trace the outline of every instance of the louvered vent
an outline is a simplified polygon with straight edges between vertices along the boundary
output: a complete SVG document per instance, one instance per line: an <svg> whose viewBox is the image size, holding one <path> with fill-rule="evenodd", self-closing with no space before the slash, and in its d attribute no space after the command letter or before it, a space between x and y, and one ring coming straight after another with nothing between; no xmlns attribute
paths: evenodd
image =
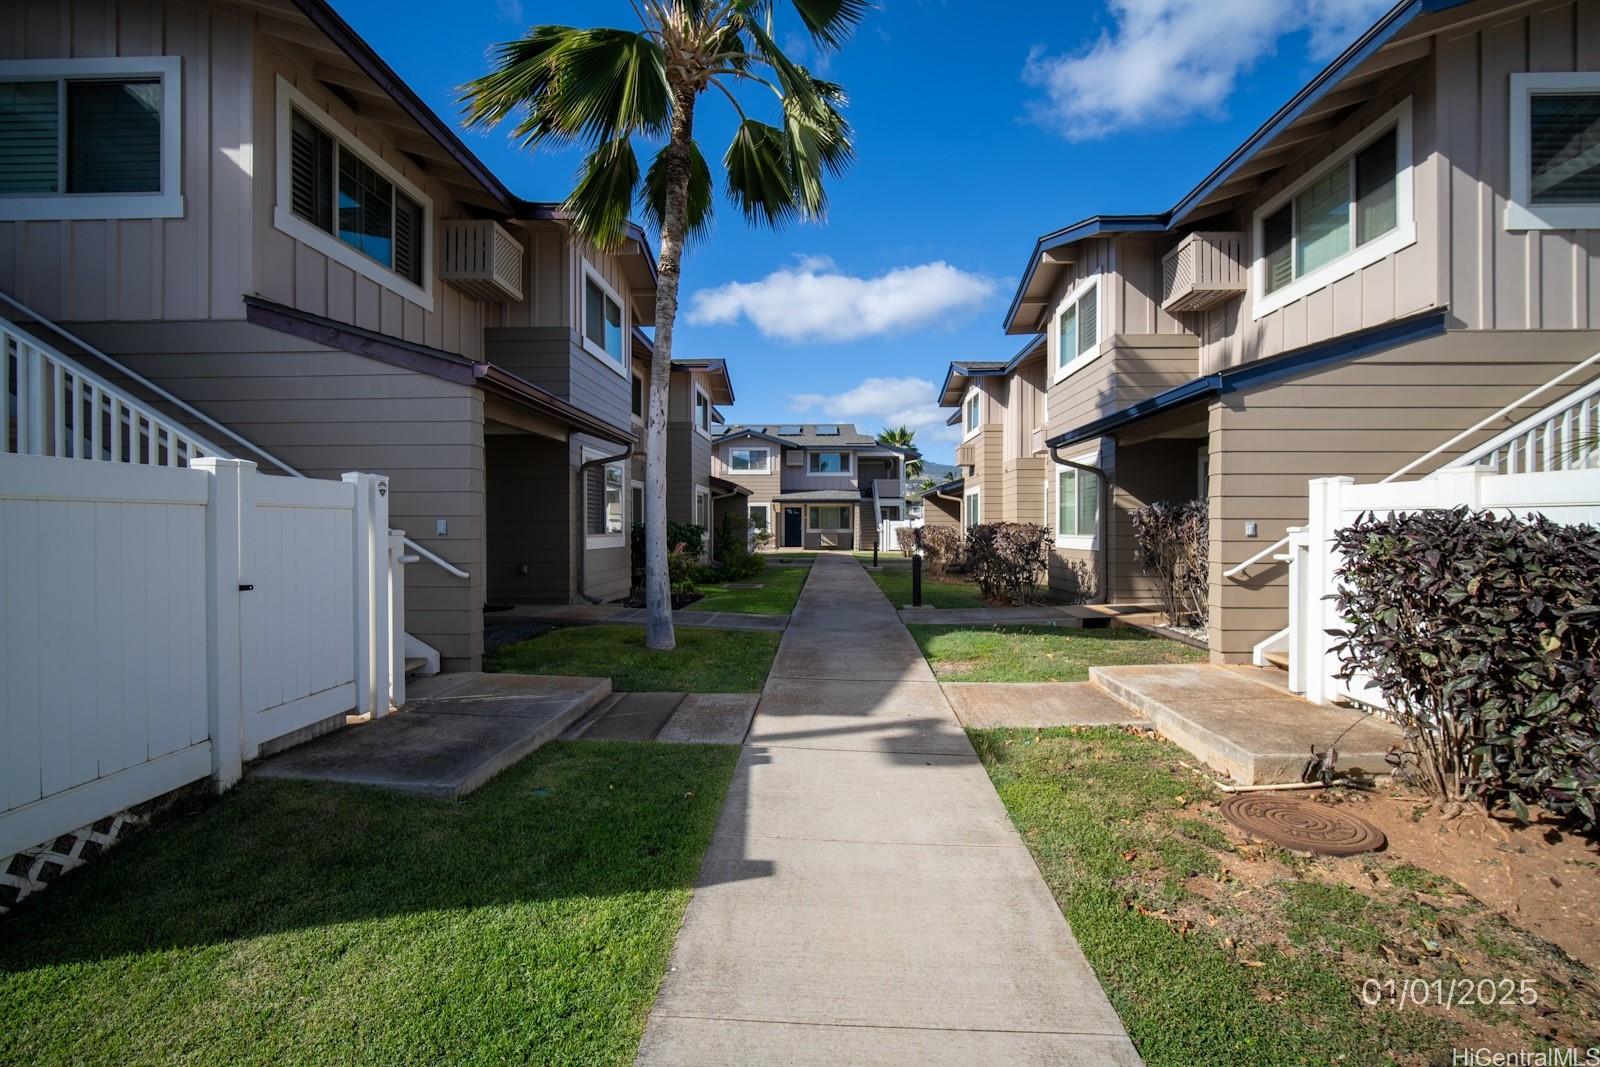
<svg viewBox="0 0 1600 1067"><path fill-rule="evenodd" d="M332 232L333 197L332 192L333 142L330 136L297 111L292 115L291 132L291 207L294 214L327 232Z"/></svg>
<svg viewBox="0 0 1600 1067"><path fill-rule="evenodd" d="M513 235L491 220L449 220L442 223L443 255L441 279L468 295L489 302L517 302L523 299L523 247Z"/></svg>

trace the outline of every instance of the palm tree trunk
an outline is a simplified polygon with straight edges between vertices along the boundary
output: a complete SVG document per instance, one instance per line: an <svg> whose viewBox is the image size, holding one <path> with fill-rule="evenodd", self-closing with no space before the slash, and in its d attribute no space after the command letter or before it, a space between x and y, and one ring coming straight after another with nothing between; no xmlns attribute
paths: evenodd
<svg viewBox="0 0 1600 1067"><path fill-rule="evenodd" d="M660 240L654 340L646 430L646 496L645 547L646 647L663 652L675 648L666 534L666 424L668 411L674 323L677 311L688 192L692 162L691 149L695 92L691 86L673 83L674 106L665 160L666 176L665 201Z"/></svg>

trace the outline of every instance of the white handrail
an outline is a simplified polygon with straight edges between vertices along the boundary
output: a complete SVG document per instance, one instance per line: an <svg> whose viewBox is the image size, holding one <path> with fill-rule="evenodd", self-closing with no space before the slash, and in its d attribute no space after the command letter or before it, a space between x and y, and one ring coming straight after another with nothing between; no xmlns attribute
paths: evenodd
<svg viewBox="0 0 1600 1067"><path fill-rule="evenodd" d="M1591 443L1581 457L1573 439L1575 435L1580 443L1595 430L1591 400L1600 394L1600 377L1587 385L1508 429L1472 451L1449 463L1448 467L1472 466L1482 462L1497 463L1496 458L1503 449L1506 453L1507 473L1530 473L1518 469L1520 465L1516 459L1518 452L1527 450L1531 461L1533 452L1538 451L1545 469L1560 469L1586 465L1597 446ZM1560 436L1560 448L1567 450L1565 457L1556 447L1556 436ZM1524 437L1528 442L1518 447Z"/></svg>
<svg viewBox="0 0 1600 1067"><path fill-rule="evenodd" d="M441 557L407 537L404 540L404 544L413 551L453 576L464 579L470 578L469 573L458 568Z"/></svg>
<svg viewBox="0 0 1600 1067"><path fill-rule="evenodd" d="M1231 578L1236 576L1263 559L1276 553L1277 550L1289 544L1289 536L1285 535L1284 537L1263 549L1237 565L1223 572L1223 578Z"/></svg>
<svg viewBox="0 0 1600 1067"><path fill-rule="evenodd" d="M1501 418L1506 417L1549 389L1590 366L1600 362L1599 351L1553 378L1464 431L1383 479L1379 484L1389 483L1439 455Z"/></svg>
<svg viewBox="0 0 1600 1067"><path fill-rule="evenodd" d="M53 457L112 461L138 464L178 466L206 456L226 456L224 449L151 411L146 405L104 377L89 370L4 318L0 318L0 393L16 392L15 437L18 453ZM0 414L0 440L11 441L9 404Z"/></svg>
<svg viewBox="0 0 1600 1067"><path fill-rule="evenodd" d="M277 466L293 477L304 478L304 474L242 436L225 425L184 401L142 375L111 357L82 338L76 335L1 290L0 299L17 309L29 318L46 325L49 329L148 389L188 414ZM213 454L223 458L227 455L223 450L213 449ZM35 338L35 343L50 351L55 351ZM68 359L57 352L58 359Z"/></svg>

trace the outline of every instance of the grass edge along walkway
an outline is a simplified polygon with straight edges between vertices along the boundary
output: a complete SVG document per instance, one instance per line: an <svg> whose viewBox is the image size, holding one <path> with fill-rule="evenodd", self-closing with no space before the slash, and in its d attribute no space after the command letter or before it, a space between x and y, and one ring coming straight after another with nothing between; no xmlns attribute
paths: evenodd
<svg viewBox="0 0 1600 1067"><path fill-rule="evenodd" d="M560 627L496 650L485 657L485 671L611 678L615 691L662 691L696 693L760 693L776 655L781 633L772 631L745 631L676 627L676 648L670 652L658 652L645 648L643 626L607 624Z"/></svg>
<svg viewBox="0 0 1600 1067"><path fill-rule="evenodd" d="M1130 627L1081 629L1076 627L1016 624L985 626L915 622L907 627L940 682L1073 682L1086 680L1091 666L1201 662L1206 659L1206 652L1173 640Z"/></svg>
<svg viewBox="0 0 1600 1067"><path fill-rule="evenodd" d="M168 816L0 920L0 1063L187 1062L289 1065L341 1062L631 1064L739 754L735 746L568 742L546 746L460 803L353 786L248 779L226 796Z"/></svg>

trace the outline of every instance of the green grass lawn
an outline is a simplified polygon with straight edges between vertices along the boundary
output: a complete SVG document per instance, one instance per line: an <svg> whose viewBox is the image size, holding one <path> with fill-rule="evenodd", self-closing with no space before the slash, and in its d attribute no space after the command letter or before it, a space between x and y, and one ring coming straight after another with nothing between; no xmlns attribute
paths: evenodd
<svg viewBox="0 0 1600 1067"><path fill-rule="evenodd" d="M1103 729L968 731L991 779L1142 1056L1151 1067L1276 1067L1293 1064L1448 1063L1450 1047L1538 1048L1565 1042L1565 1034L1591 1033L1597 1007L1591 979L1555 949L1512 926L1443 878L1419 880L1417 869L1381 853L1345 859L1305 858L1245 841L1216 811L1217 794L1178 747L1146 735ZM1504 954L1517 961L1513 970L1536 981L1541 1003L1534 1007L1439 1010L1363 1005L1363 980L1477 979L1505 972Z"/></svg>
<svg viewBox="0 0 1600 1067"><path fill-rule="evenodd" d="M918 624L908 628L940 681L995 682L1066 682L1087 680L1090 666L1195 662L1204 661L1207 653L1172 640L1130 628L1082 629L1033 625L1015 625L988 627Z"/></svg>
<svg viewBox="0 0 1600 1067"><path fill-rule="evenodd" d="M770 615L788 614L793 611L801 590L810 572L810 567L770 565L758 576L746 581L763 585L761 589L729 589L724 585L702 585L697 587L705 596L685 609L692 612L728 612ZM733 584L744 584L745 579Z"/></svg>
<svg viewBox="0 0 1600 1067"><path fill-rule="evenodd" d="M619 625L560 627L521 642L497 649L485 656L485 670L515 673L610 677L616 691L661 691L703 693L760 692L771 667L782 633L676 628L676 649L663 653L645 648L643 627Z"/></svg>
<svg viewBox="0 0 1600 1067"><path fill-rule="evenodd" d="M923 605L946 609L967 608L979 608L987 606L973 583L949 577L939 580L931 579L924 575L922 583ZM910 569L897 567L873 570L869 567L866 571L895 608L899 609L912 604L912 578Z"/></svg>
<svg viewBox="0 0 1600 1067"><path fill-rule="evenodd" d="M460 803L347 786L248 779L232 793L145 831L0 920L0 1063L104 1063L307 1064L493 1063L630 1064L737 759L737 747L577 742L551 744Z"/></svg>

